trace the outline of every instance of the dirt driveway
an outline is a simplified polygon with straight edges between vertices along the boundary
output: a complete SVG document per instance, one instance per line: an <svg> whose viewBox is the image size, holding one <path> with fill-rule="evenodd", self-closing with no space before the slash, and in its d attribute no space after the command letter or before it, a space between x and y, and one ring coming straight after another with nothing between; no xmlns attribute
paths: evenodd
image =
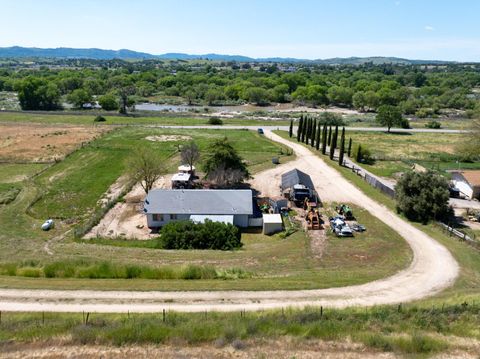
<svg viewBox="0 0 480 359"><path fill-rule="evenodd" d="M323 201L338 200L354 203L364 208L398 232L413 249L413 261L409 267L392 276L361 285L314 290L278 291L195 291L173 292L97 291L83 290L75 291L0 289L0 310L10 311L105 312L158 312L164 309L189 312L256 310L289 307L302 307L316 305L331 307L368 306L406 302L430 296L453 284L459 272L459 266L448 250L442 245L395 214L387 208L371 199L345 179L332 167L301 145L284 139L266 130L265 135L273 140L291 147L296 152L297 160L264 172L255 179L260 184L270 179L270 187L278 188L274 182L281 172L295 167L310 174L318 192Z"/></svg>

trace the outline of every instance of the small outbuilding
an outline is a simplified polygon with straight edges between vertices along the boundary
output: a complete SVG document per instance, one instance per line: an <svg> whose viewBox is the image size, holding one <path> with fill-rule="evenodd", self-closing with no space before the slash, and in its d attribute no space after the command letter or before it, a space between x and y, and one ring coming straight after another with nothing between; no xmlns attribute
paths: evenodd
<svg viewBox="0 0 480 359"><path fill-rule="evenodd" d="M192 176L190 173L184 172L180 172L172 176L171 182L172 188L177 189L191 188L192 182Z"/></svg>
<svg viewBox="0 0 480 359"><path fill-rule="evenodd" d="M279 214L263 214L263 233L269 235L267 234L272 234L283 231L283 225L282 216Z"/></svg>
<svg viewBox="0 0 480 359"><path fill-rule="evenodd" d="M472 198L480 199L480 170L470 170L466 171L458 171L452 172L452 182L455 188L459 190L462 194L469 198L474 199Z"/></svg>

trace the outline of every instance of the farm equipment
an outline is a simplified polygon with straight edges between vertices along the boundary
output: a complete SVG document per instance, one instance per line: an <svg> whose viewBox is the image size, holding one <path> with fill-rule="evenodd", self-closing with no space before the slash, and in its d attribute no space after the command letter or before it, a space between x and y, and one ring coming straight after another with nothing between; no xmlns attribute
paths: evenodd
<svg viewBox="0 0 480 359"><path fill-rule="evenodd" d="M318 211L316 208L311 208L306 214L307 228L313 230L321 229L320 228L320 219Z"/></svg>
<svg viewBox="0 0 480 359"><path fill-rule="evenodd" d="M344 216L346 220L353 220L354 218L352 210L348 205L342 204L336 208L338 213L343 216Z"/></svg>
<svg viewBox="0 0 480 359"><path fill-rule="evenodd" d="M297 184L298 185L294 185L289 194L289 199L293 202L299 207L303 204L306 198L310 198L312 196L312 192L310 189L303 185Z"/></svg>

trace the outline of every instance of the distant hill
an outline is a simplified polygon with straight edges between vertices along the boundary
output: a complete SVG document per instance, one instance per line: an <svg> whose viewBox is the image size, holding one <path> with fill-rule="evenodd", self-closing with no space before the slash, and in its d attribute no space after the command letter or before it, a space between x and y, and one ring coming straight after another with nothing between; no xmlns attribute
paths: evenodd
<svg viewBox="0 0 480 359"><path fill-rule="evenodd" d="M275 57L271 58L254 58L238 55L226 55L210 53L211 54L196 55L181 53L169 53L157 55L125 49L117 50L107 50L95 48L82 49L76 48L36 48L13 46L15 47L0 47L0 58L42 58L95 59L99 60L118 59L128 60L155 59L167 59L190 60L204 59L222 61L251 62L263 62L300 63L312 63L330 65L359 65L367 63L380 64L442 64L453 63L449 61L431 60L414 60L392 57L360 57L338 58L310 60L306 59L288 58Z"/></svg>

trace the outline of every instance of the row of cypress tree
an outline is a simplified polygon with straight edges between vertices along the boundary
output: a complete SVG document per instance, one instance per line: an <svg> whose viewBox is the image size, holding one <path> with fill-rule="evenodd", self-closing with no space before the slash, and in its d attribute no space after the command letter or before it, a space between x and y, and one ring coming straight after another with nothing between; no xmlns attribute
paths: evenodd
<svg viewBox="0 0 480 359"><path fill-rule="evenodd" d="M327 151L327 146L329 146L329 155L331 160L334 160L335 150L339 147L339 156L338 161L340 165L343 165L345 153L346 151L350 158L352 147L352 139L349 138L347 150L346 148L345 127L342 128L340 139L340 143L338 144L339 127L337 124L334 128L330 125L314 118L302 114L299 120L296 136L298 141L312 146L321 151L325 155ZM290 124L289 136L293 138L293 119Z"/></svg>

